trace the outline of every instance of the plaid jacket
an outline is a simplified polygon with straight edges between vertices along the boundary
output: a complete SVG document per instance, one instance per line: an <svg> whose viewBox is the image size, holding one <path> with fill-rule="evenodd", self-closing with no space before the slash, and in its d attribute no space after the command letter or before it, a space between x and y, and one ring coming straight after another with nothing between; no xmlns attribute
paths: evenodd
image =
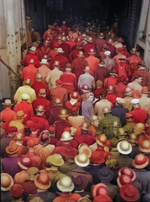
<svg viewBox="0 0 150 202"><path fill-rule="evenodd" d="M98 130L99 130L106 135L108 139L112 139L114 137L115 133L115 129L122 127L121 124L120 119L118 117L114 116L110 113L106 114L105 113L105 117L101 119L100 124L99 122Z"/></svg>
<svg viewBox="0 0 150 202"><path fill-rule="evenodd" d="M149 88L150 85L149 84L150 73L145 69L142 68L134 72L132 76L131 81L134 81L136 76L139 75L141 75L142 79L142 81L140 85L143 86L147 86Z"/></svg>

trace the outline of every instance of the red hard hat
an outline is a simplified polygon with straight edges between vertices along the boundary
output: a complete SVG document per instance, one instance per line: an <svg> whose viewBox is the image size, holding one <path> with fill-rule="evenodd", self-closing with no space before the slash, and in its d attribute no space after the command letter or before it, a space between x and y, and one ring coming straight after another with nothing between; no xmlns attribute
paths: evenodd
<svg viewBox="0 0 150 202"><path fill-rule="evenodd" d="M149 160L145 155L140 153L140 154L137 155L133 161L132 165L136 168L141 168L139 169L146 167L148 165L149 161Z"/></svg>
<svg viewBox="0 0 150 202"><path fill-rule="evenodd" d="M90 91L90 89L88 85L86 84L85 84L82 86L82 90L85 90Z"/></svg>
<svg viewBox="0 0 150 202"><path fill-rule="evenodd" d="M121 187L126 184L131 184L132 182L131 177L129 175L126 174L118 176L117 181L119 187Z"/></svg>
<svg viewBox="0 0 150 202"><path fill-rule="evenodd" d="M130 176L132 181L134 181L136 177L136 175L134 171L130 168L126 167L124 167L120 169L118 173L119 177L120 175L124 175L125 174Z"/></svg>
<svg viewBox="0 0 150 202"><path fill-rule="evenodd" d="M72 92L71 94L71 98L76 99L80 98L79 97L79 96L78 92Z"/></svg>
<svg viewBox="0 0 150 202"><path fill-rule="evenodd" d="M36 146L35 145L35 141L31 139L29 139L27 143L27 146L32 147Z"/></svg>
<svg viewBox="0 0 150 202"><path fill-rule="evenodd" d="M21 196L24 191L21 185L19 184L14 184L11 188L10 192L13 197L21 197Z"/></svg>
<svg viewBox="0 0 150 202"><path fill-rule="evenodd" d="M30 158L28 157L24 157L19 159L21 160L18 162L19 166L23 167L23 168L27 169L31 166L32 162Z"/></svg>
<svg viewBox="0 0 150 202"><path fill-rule="evenodd" d="M59 43L56 41L54 44L54 48L59 48Z"/></svg>
<svg viewBox="0 0 150 202"><path fill-rule="evenodd" d="M59 61L55 61L53 65L55 67L60 67L60 65Z"/></svg>
<svg viewBox="0 0 150 202"><path fill-rule="evenodd" d="M40 173L37 178L37 181L44 185L50 184L49 183L50 179L48 174L44 173Z"/></svg>
<svg viewBox="0 0 150 202"><path fill-rule="evenodd" d="M135 158L135 162L137 165L141 165L147 161L147 159L145 155L143 154L138 154Z"/></svg>
<svg viewBox="0 0 150 202"><path fill-rule="evenodd" d="M6 130L8 133L13 133L17 131L17 127L13 126L8 126Z"/></svg>
<svg viewBox="0 0 150 202"><path fill-rule="evenodd" d="M132 94L132 90L133 91L131 87L126 87L124 95L125 94L127 96Z"/></svg>
<svg viewBox="0 0 150 202"><path fill-rule="evenodd" d="M97 136L95 140L96 140L97 144L100 144L98 145L103 146L103 143L104 145L107 141L107 138L105 134L99 134L101 135Z"/></svg>
<svg viewBox="0 0 150 202"><path fill-rule="evenodd" d="M114 92L112 91L116 90L114 88L114 86L109 86L107 90L108 91Z"/></svg>
<svg viewBox="0 0 150 202"><path fill-rule="evenodd" d="M92 195L95 199L95 197L101 194L103 195L107 195L108 193L108 189L106 185L102 183L98 183L98 184L92 186L91 193L92 191Z"/></svg>
<svg viewBox="0 0 150 202"><path fill-rule="evenodd" d="M48 189L51 185L51 183L49 175L45 172L44 171L42 172L38 175L36 175L35 179L34 177L34 182L36 186L40 189Z"/></svg>

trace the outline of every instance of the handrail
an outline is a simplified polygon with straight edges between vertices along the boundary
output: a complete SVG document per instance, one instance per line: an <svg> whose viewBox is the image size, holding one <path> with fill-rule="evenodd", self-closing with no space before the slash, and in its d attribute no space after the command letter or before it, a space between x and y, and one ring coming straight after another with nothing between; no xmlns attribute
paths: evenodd
<svg viewBox="0 0 150 202"><path fill-rule="evenodd" d="M8 69L17 76L17 74L18 73L14 72L14 70L1 59L1 56L0 58L0 62L2 62L7 68Z"/></svg>

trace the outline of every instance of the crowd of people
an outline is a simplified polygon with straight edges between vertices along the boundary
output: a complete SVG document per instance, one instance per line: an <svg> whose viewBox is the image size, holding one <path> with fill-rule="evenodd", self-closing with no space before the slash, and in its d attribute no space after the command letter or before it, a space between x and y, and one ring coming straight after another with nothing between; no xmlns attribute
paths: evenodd
<svg viewBox="0 0 150 202"><path fill-rule="evenodd" d="M81 32L76 23L69 29L64 21L60 27L56 23L49 25L40 41L34 41L27 54L21 61L23 67L20 76L24 84L16 90L13 100L7 99L3 102L4 108L0 115L3 132L1 139L1 202L19 201L32 202L119 202L130 201L150 202L150 113L149 80L150 75L144 62L139 56L135 47L128 51L122 37L118 35L118 29L115 22L111 28L102 29L101 27L91 28L91 24L87 22L87 27Z"/></svg>

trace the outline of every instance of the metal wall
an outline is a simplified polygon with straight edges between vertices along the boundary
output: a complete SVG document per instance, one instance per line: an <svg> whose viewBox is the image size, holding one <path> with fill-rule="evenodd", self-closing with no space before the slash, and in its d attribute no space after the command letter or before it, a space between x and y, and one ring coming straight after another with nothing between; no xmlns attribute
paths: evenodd
<svg viewBox="0 0 150 202"><path fill-rule="evenodd" d="M25 44L26 38L25 19L24 6L24 2L21 0L1 0L0 3L0 34L1 38L0 43L0 56L3 61L12 68L12 69L15 73L17 70L17 65L20 65L21 55L21 47L24 42ZM10 93L10 88L11 84L9 79L8 76L8 71L7 67L0 62L0 75L1 73L0 80L0 87L1 85L0 92L0 99L6 98L11 96Z"/></svg>
<svg viewBox="0 0 150 202"><path fill-rule="evenodd" d="M28 16L32 18L31 25L34 30L40 33L41 37L42 37L43 34L45 29L47 28L46 25L46 9L47 1L45 0L25 0L25 8L26 16Z"/></svg>
<svg viewBox="0 0 150 202"><path fill-rule="evenodd" d="M120 13L119 25L120 31L120 35L124 36L125 40L125 42L129 51L135 46L136 39L138 27L139 22L140 12L142 0L129 0L129 4L126 5L128 6L125 11L125 8L124 11L121 16L121 14ZM121 9L121 6L120 7Z"/></svg>

